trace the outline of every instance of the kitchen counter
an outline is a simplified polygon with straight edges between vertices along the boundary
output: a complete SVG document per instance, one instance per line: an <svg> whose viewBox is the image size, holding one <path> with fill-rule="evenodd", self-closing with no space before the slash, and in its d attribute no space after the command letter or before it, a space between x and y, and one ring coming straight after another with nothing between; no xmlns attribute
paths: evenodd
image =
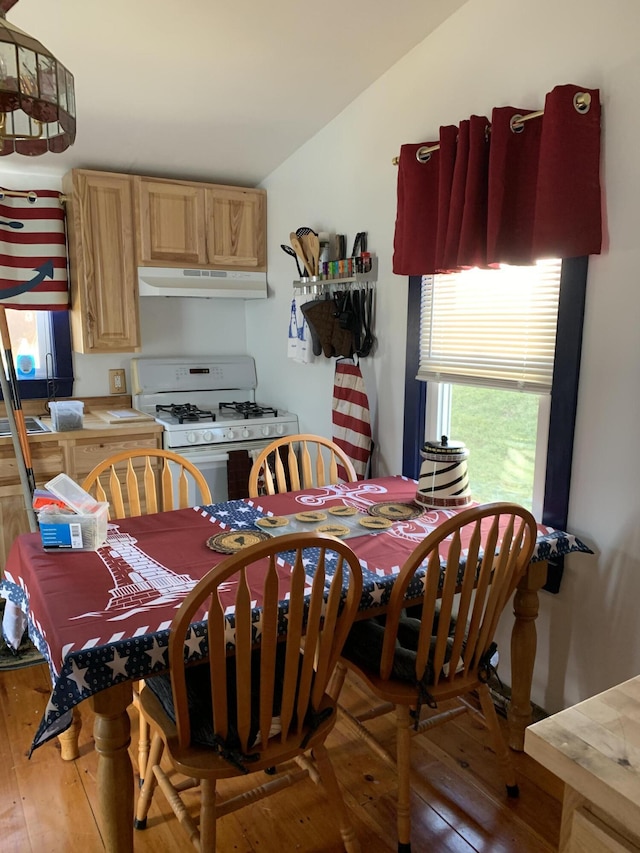
<svg viewBox="0 0 640 853"><path fill-rule="evenodd" d="M92 412L84 415L83 429L53 432L50 418L37 416L39 420L49 428L52 432L28 434L29 445L50 441L53 437L57 440L70 440L83 439L89 436L96 438L105 438L128 435L136 435L145 432L150 435L158 435L162 433L162 426L154 420L129 421L114 423L108 423L96 413ZM0 441L0 447L12 444L11 436L1 436Z"/></svg>

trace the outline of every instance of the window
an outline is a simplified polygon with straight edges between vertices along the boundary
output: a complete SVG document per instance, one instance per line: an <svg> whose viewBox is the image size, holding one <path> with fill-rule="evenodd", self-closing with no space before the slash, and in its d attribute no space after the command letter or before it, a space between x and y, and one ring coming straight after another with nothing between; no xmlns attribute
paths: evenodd
<svg viewBox="0 0 640 853"><path fill-rule="evenodd" d="M542 522L560 528L566 527L588 258L576 258L544 265L540 274L543 299L531 295L528 283L517 297L526 300L519 305L502 305L499 295L504 285L498 283L493 302L483 285L481 302L462 304L461 295L447 280L460 279L466 274L438 277L450 292L438 295L438 285L431 294L420 277L410 277L405 394L405 424L403 474L417 478L422 460L419 452L424 440L446 434L465 443L470 448L469 469L473 495L482 502L500 494L505 498L527 492L529 500L515 499L532 507ZM557 591L562 569L560 565L546 588ZM555 277L557 294L554 308L550 305L549 290ZM511 323L520 323L515 335ZM474 483L473 456L477 463ZM510 431L518 440L509 442Z"/></svg>
<svg viewBox="0 0 640 853"><path fill-rule="evenodd" d="M73 374L69 320L68 311L43 311L19 310L7 308L6 313L16 374L18 378L20 395L23 399L44 398L71 396L73 392Z"/></svg>

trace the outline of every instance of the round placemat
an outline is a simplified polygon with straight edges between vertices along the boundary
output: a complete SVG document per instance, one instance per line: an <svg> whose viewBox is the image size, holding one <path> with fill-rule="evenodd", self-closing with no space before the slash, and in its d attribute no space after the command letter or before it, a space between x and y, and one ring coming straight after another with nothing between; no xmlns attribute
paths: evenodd
<svg viewBox="0 0 640 853"><path fill-rule="evenodd" d="M289 519L281 516L267 516L262 518L256 519L254 523L258 526L264 528L265 530L285 526L289 523Z"/></svg>
<svg viewBox="0 0 640 853"><path fill-rule="evenodd" d="M329 514L336 516L340 516L344 517L356 515L357 509L355 507L342 505L338 505L328 509Z"/></svg>
<svg viewBox="0 0 640 853"><path fill-rule="evenodd" d="M391 526L393 522L389 519L381 516L375 517L367 516L359 520L360 525L368 529L385 529Z"/></svg>
<svg viewBox="0 0 640 853"><path fill-rule="evenodd" d="M304 522L314 522L325 521L327 518L327 513L320 511L307 511L305 512L300 512L295 514L295 518L299 521Z"/></svg>
<svg viewBox="0 0 640 853"><path fill-rule="evenodd" d="M382 502L371 505L368 510L369 515L376 517L381 517L396 521L410 520L422 514L423 510L415 504L411 504L395 502Z"/></svg>
<svg viewBox="0 0 640 853"><path fill-rule="evenodd" d="M225 554L233 554L257 543L272 538L267 534L261 530L237 530L222 532L207 539L206 543L209 548L217 552Z"/></svg>
<svg viewBox="0 0 640 853"><path fill-rule="evenodd" d="M350 528L344 525L333 523L330 523L319 526L316 531L338 537L346 536L350 532Z"/></svg>

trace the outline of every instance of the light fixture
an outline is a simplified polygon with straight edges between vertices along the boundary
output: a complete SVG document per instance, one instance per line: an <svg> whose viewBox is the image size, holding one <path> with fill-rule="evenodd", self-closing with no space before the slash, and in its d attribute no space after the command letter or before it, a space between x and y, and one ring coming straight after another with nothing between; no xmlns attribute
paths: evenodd
<svg viewBox="0 0 640 853"><path fill-rule="evenodd" d="M39 42L7 21L5 16L18 0L0 0L0 156L16 153L31 156L39 155L47 152L60 153L74 143L76 130L74 82L72 74Z"/></svg>

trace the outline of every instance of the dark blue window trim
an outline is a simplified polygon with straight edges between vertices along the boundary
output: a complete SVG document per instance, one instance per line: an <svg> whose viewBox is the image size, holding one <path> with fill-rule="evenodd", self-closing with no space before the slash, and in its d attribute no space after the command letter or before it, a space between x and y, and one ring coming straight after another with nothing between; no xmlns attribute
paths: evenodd
<svg viewBox="0 0 640 853"><path fill-rule="evenodd" d="M567 522L574 434L578 392L583 324L588 266L588 256L562 260L554 371L552 387L545 487L542 522L557 529L566 529ZM409 280L405 388L405 407L403 457L403 475L418 479L421 458L419 453L423 440L426 405L426 383L415 379L419 360L419 340L421 276L411 276ZM549 576L544 589L555 594L559 591L564 565L563 557L549 564Z"/></svg>
<svg viewBox="0 0 640 853"><path fill-rule="evenodd" d="M73 395L73 383L74 379L69 315L68 311L60 310L51 312L53 351L53 374L50 379L34 379L18 380L18 386L21 399L47 399L59 397L69 397Z"/></svg>

